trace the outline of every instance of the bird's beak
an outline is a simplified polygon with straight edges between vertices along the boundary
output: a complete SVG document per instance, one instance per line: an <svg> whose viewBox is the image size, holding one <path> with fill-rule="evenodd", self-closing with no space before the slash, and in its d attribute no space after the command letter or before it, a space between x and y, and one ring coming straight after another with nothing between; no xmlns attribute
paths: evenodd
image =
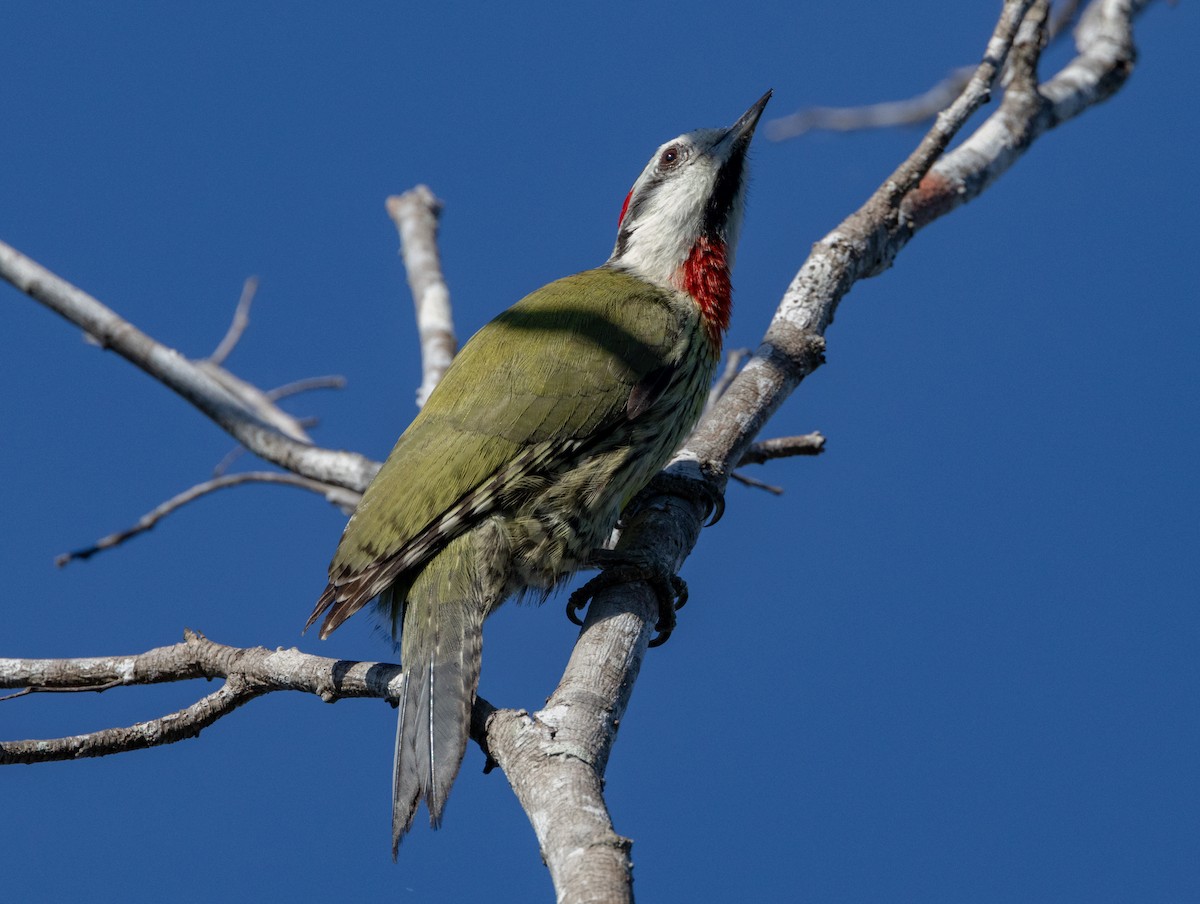
<svg viewBox="0 0 1200 904"><path fill-rule="evenodd" d="M722 144L729 142L735 147L745 148L749 144L764 109L773 94L773 90L769 90L741 116L730 128L722 140Z"/></svg>

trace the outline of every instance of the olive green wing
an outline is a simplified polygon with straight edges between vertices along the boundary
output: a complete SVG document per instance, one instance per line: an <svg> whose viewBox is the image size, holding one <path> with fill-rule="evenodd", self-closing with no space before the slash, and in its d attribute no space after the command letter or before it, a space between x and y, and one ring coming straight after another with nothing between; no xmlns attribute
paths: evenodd
<svg viewBox="0 0 1200 904"><path fill-rule="evenodd" d="M530 295L486 325L464 346L418 416L402 435L348 523L329 569L329 583L309 620L309 626L326 612L322 638L408 571L423 564L448 541L511 502L511 489L521 476L552 472L625 420L637 419L667 384L683 327L675 301L666 293L621 271L601 268L556 281Z"/></svg>

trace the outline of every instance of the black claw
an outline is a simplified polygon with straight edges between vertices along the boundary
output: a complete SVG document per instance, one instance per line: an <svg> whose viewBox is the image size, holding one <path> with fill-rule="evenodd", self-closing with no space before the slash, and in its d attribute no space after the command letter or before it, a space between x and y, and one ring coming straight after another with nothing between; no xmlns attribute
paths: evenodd
<svg viewBox="0 0 1200 904"><path fill-rule="evenodd" d="M568 599L566 607L566 615L573 624L582 627L583 622L578 613L585 609L590 601L591 596L590 587L593 581L589 581L572 593Z"/></svg>
<svg viewBox="0 0 1200 904"><path fill-rule="evenodd" d="M649 580L658 597L659 607L659 619L655 626L657 634L649 643L650 648L663 645L669 638L677 625L676 611L685 605L688 599L688 589L686 583L677 574L664 576L660 574Z"/></svg>
<svg viewBox="0 0 1200 904"><path fill-rule="evenodd" d="M596 593L608 586L639 580L645 580L654 591L658 601L659 618L655 625L656 635L648 644L653 647L661 646L672 634L676 626L676 611L684 606L688 599L687 583L677 575L662 573L646 566L623 564L612 564L581 586L570 595L566 607L567 618L574 624L581 627L583 623L578 614L586 608Z"/></svg>
<svg viewBox="0 0 1200 904"><path fill-rule="evenodd" d="M587 608L592 598L605 587L635 579L637 575L631 577L626 575L628 568L618 565L604 570L586 582L572 593L567 602L566 613L569 620L577 626L582 627L583 622L578 613Z"/></svg>
<svg viewBox="0 0 1200 904"><path fill-rule="evenodd" d="M709 505L709 509L711 516L704 526L711 527L717 523L723 516L725 511L725 500L723 494L718 494L710 488L708 496Z"/></svg>
<svg viewBox="0 0 1200 904"><path fill-rule="evenodd" d="M689 598L689 591L687 583L677 575L671 575L670 580L675 599L674 608L677 611L685 606Z"/></svg>

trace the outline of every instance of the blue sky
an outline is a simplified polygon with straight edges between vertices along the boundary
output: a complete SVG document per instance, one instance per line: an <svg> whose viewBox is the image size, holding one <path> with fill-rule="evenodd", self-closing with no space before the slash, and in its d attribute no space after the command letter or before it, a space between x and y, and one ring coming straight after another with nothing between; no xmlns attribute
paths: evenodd
<svg viewBox="0 0 1200 904"><path fill-rule="evenodd" d="M981 200L923 232L882 277L855 286L829 334L828 363L783 407L768 434L824 431L828 453L751 472L787 489L782 499L732 485L725 520L705 534L684 571L693 597L670 644L649 654L607 773L616 830L634 839L637 893L646 900L1175 902L1200 898L1198 584L1200 412L1194 359L1200 332L1194 257L1200 115L1187 74L1199 14L1195 4L1157 4L1139 22L1139 68L1117 98L1045 138ZM290 411L320 417L317 441L382 457L410 418L419 375L411 307L383 198L424 181L446 202L441 247L462 337L536 286L604 260L627 188L658 143L694 127L727 124L771 86L770 117L810 104L857 104L914 94L981 52L999 4L847 2L542 6L369 3L39 4L9 0L0 32L0 236L190 356L208 355L224 333L245 276L262 279L249 331L227 365L265 388L319 373L344 373L349 388L293 399ZM529 827L499 772L483 777L479 750L470 749L440 832L418 824L393 866L388 855L388 789L394 714L381 703L276 695L252 703L190 742L119 757L0 771L7 823L0 863L9 900L192 901L377 896L417 901L547 900L552 892ZM128 654L177 641L186 625L228 644L285 646L358 660L390 656L368 619L354 619L326 642L300 635L344 519L316 497L277 487L242 488L205 499L119 550L55 571L54 554L90 543L207 475L232 442L172 394L8 286L2 285L0 507L7 621L0 656ZM806 249L858 205L920 137L917 130L756 143L749 210L738 259L731 346L753 346ZM489 621L481 692L497 705L536 708L552 688L576 635L554 600L541 611L511 606ZM191 702L210 688L196 684L14 700L0 705L0 738L49 737L146 719Z"/></svg>

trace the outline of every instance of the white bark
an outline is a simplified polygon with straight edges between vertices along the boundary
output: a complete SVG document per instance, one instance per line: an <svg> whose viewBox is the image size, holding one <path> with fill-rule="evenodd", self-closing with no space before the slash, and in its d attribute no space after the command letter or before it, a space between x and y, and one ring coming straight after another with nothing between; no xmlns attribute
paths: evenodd
<svg viewBox="0 0 1200 904"><path fill-rule="evenodd" d="M437 223L442 207L441 203L426 186L421 185L401 195L390 197L385 205L396 225L401 241L401 249L414 306L421 346L422 382L417 392L417 406L422 407L450 364L457 350L449 292L442 272L437 243Z"/></svg>
<svg viewBox="0 0 1200 904"><path fill-rule="evenodd" d="M113 350L186 399L256 455L301 476L362 492L380 465L357 453L318 448L309 442L301 424L273 403L267 394L209 361L193 362L174 349L156 341L97 300L40 265L7 244L0 241L0 274L17 288L81 328L103 348Z"/></svg>

